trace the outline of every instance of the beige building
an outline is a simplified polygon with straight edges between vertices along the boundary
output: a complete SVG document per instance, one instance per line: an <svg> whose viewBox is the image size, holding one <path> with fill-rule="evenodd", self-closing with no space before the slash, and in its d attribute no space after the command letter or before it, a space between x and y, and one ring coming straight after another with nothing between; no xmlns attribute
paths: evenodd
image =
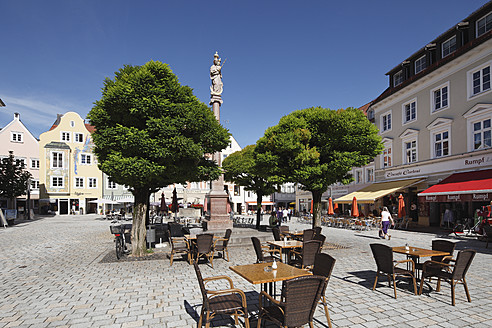
<svg viewBox="0 0 492 328"><path fill-rule="evenodd" d="M387 73L389 77L389 87L373 102L368 111L368 117L373 118L380 131L385 147L384 152L375 161L375 182L377 199L367 199L378 204L397 208L397 198L400 193L405 197L407 212L422 225L442 225L442 214L447 207L453 211L455 218L471 217L476 209L489 204L492 199L492 186L488 181L476 190L467 189L466 184L481 176L488 176L492 169L492 97L490 75L492 63L492 2L489 2L420 49ZM438 184L444 179L460 172L469 172L467 180L458 185L455 191L440 185L439 193L425 190ZM410 209L412 202L414 210Z"/></svg>
<svg viewBox="0 0 492 328"><path fill-rule="evenodd" d="M41 196L40 205L42 214L50 211L57 214L82 213L93 213L98 210L96 204L89 202L97 199L102 198L102 172L98 169L95 155L92 153L93 145L91 134L94 128L88 124L75 112L69 112L59 115L50 130L40 135L39 147L40 159L40 186Z"/></svg>
<svg viewBox="0 0 492 328"><path fill-rule="evenodd" d="M30 172L32 176L29 194L30 205L28 206L27 201L28 196L26 191L26 195L19 197L13 207L17 210L19 215L23 215L28 208L33 209L36 213L38 209L39 191L39 177L40 165L39 146L38 141L25 126L20 119L20 113L14 113L14 119L0 130L0 157L5 157L9 156L9 151L13 151L15 158L19 161L24 164L26 169ZM0 200L1 208L7 208L7 199Z"/></svg>

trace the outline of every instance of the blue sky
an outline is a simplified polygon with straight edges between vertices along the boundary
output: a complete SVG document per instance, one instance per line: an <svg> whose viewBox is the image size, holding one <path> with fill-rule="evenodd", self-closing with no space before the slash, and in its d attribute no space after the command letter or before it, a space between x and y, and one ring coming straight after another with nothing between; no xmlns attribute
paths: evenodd
<svg viewBox="0 0 492 328"><path fill-rule="evenodd" d="M197 98L209 104L209 68L216 50L227 61L223 68L224 100L221 110L222 124L229 129L242 147L256 142L268 127L277 124L281 117L295 110L315 106L333 109L362 106L378 96L388 85L387 72L409 56L487 2L483 0L424 0L404 1L400 0L296 1L245 1L69 0L0 0L2 19L0 61L0 98L8 105L0 110L0 127L12 120L14 112L19 112L24 123L36 137L50 128L58 113L74 111L85 117L101 94L104 77L114 77L114 72L126 64L141 65L152 59L168 63L182 84L192 87Z"/></svg>

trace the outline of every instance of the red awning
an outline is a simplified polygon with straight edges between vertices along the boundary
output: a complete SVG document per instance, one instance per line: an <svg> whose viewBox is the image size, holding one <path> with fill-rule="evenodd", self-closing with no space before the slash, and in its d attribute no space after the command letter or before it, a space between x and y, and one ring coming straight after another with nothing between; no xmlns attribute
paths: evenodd
<svg viewBox="0 0 492 328"><path fill-rule="evenodd" d="M436 202L489 201L492 199L492 169L486 170L458 173L453 174L435 185L418 194L421 197L425 197L425 201Z"/></svg>

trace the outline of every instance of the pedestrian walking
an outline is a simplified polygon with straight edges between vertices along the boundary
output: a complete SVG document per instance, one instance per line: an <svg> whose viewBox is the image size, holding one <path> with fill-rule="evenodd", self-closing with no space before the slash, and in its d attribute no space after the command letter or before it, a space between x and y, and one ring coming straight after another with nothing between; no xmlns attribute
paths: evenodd
<svg viewBox="0 0 492 328"><path fill-rule="evenodd" d="M392 236L388 234L388 230L390 226L394 226L394 222L390 212L389 211L387 207L383 207L381 214L381 228L383 233L382 238L390 240Z"/></svg>
<svg viewBox="0 0 492 328"><path fill-rule="evenodd" d="M283 211L283 222L287 222L288 218L288 212L287 208L284 208Z"/></svg>
<svg viewBox="0 0 492 328"><path fill-rule="evenodd" d="M283 212L282 207L279 207L278 211L277 212L277 222L278 226L280 226L283 218Z"/></svg>

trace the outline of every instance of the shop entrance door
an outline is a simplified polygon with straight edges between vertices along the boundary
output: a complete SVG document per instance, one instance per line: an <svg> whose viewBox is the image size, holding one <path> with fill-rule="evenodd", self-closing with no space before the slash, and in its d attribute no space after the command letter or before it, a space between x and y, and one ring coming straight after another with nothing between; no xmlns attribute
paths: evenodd
<svg viewBox="0 0 492 328"><path fill-rule="evenodd" d="M62 199L60 200L60 204L59 211L60 215L65 215L69 214L69 203L68 199Z"/></svg>

